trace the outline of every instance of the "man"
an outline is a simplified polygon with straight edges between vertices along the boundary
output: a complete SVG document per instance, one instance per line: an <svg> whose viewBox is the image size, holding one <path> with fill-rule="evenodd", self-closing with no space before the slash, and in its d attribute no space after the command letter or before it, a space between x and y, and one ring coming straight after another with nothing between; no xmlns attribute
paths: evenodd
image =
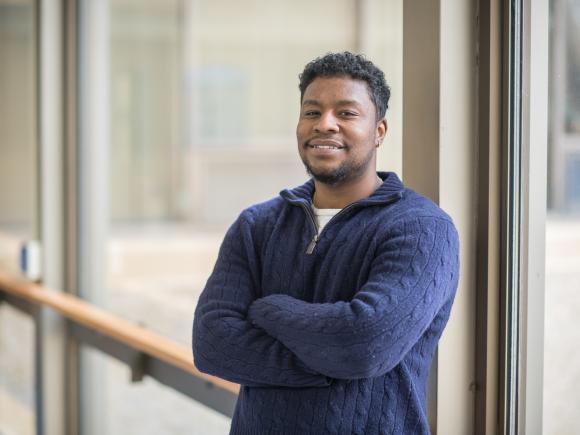
<svg viewBox="0 0 580 435"><path fill-rule="evenodd" d="M282 191L279 197L244 210L225 236L215 267L200 298L195 315L193 331L193 351L196 366L204 372L242 384L231 428L231 434L429 434L426 413L426 390L432 355L450 313L458 281L458 238L451 219L431 201L404 187L394 173L376 173L376 151L388 131L385 116L390 92L382 72L367 59L347 52L327 55L310 62L300 76L301 108L296 132L300 157L312 179L297 188Z"/></svg>

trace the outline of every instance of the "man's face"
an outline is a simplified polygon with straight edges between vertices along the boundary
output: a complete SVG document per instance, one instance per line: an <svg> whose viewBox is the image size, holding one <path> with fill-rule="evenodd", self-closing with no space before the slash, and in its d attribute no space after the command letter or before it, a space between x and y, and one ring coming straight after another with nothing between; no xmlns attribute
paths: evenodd
<svg viewBox="0 0 580 435"><path fill-rule="evenodd" d="M309 174L317 181L331 185L342 185L357 179L371 171L376 172L375 158L377 141L382 141L386 131L386 120L376 121L375 108L369 96L367 84L363 81L341 76L336 77L317 77L306 89L303 96L298 124L296 129L299 154Z"/></svg>

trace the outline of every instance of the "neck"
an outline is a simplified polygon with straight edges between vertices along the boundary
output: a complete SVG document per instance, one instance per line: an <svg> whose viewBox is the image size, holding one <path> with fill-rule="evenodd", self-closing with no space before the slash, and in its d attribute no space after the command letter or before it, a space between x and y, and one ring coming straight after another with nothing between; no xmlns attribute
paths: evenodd
<svg viewBox="0 0 580 435"><path fill-rule="evenodd" d="M370 171L358 179L341 185L333 186L314 180L315 186L315 191L313 199L314 206L318 208L332 208L341 209L356 201L370 196L383 182L378 176L375 171Z"/></svg>

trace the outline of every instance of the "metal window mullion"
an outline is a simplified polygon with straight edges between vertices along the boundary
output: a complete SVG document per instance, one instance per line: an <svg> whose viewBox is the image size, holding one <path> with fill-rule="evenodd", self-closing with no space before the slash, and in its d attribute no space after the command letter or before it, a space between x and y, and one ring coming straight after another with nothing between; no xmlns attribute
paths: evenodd
<svg viewBox="0 0 580 435"><path fill-rule="evenodd" d="M502 238L503 265L502 280L502 355L500 411L500 433L506 434L518 434L519 391L520 369L519 365L520 335L520 264L521 260L520 239L521 207L521 182L522 112L521 102L522 96L522 74L521 70L522 54L522 0L513 0L505 4L504 41L505 53L504 64L507 69L504 73L504 96L508 100L504 102L504 152L503 185L504 185L502 226L504 234Z"/></svg>
<svg viewBox="0 0 580 435"><path fill-rule="evenodd" d="M475 368L475 384L474 435L497 434L498 404L498 386L499 360L498 356L499 296L499 269L500 238L499 234L500 184L501 163L499 157L501 150L501 119L502 95L501 84L502 48L501 40L502 30L501 26L503 3L499 0L479 0L477 30L478 34L477 67L478 102L477 106L478 164L477 246L477 291L475 311L476 321Z"/></svg>
<svg viewBox="0 0 580 435"><path fill-rule="evenodd" d="M110 55L109 34L109 0L94 1L78 0L76 4L76 13L74 74L76 79L75 93L76 115L76 131L74 147L76 168L75 217L77 225L75 237L77 254L76 275L78 295L96 305L106 307L106 242L108 233L109 207L109 156L110 139L109 70ZM99 434L106 430L107 416L105 393L107 387L105 367L92 353L77 350L77 384L76 393L79 399L79 419L77 423L79 431L84 435Z"/></svg>
<svg viewBox="0 0 580 435"><path fill-rule="evenodd" d="M538 0L523 0L522 47L522 190L521 271L520 322L521 326L520 343L520 365L521 369L519 391L519 431L530 435L541 434L543 429L543 388L544 324L545 254L547 172L548 74L548 30L549 10L547 2Z"/></svg>
<svg viewBox="0 0 580 435"><path fill-rule="evenodd" d="M38 118L37 125L38 162L37 167L37 235L42 247L42 283L51 288L61 288L63 283L64 252L63 219L64 211L63 192L62 143L63 145L62 116L63 97L62 89L63 54L62 49L62 0L36 0L35 5L36 53ZM37 417L36 422L36 434L56 435L65 433L65 390L66 378L64 364L66 341L66 326L64 320L53 311L44 307L34 310L35 328L35 372Z"/></svg>
<svg viewBox="0 0 580 435"><path fill-rule="evenodd" d="M63 172L64 179L62 187L64 199L63 223L65 228L64 237L64 242L63 288L65 292L78 295L79 281L78 263L79 257L78 178L79 172L78 157L78 74L77 63L79 46L78 39L78 1L64 1L62 8L63 21L62 26L63 35L62 48L64 54L63 73L63 129L64 135L62 160L64 165ZM65 409L66 435L80 434L80 347L78 342L69 332L67 336L67 345L65 351L66 392Z"/></svg>

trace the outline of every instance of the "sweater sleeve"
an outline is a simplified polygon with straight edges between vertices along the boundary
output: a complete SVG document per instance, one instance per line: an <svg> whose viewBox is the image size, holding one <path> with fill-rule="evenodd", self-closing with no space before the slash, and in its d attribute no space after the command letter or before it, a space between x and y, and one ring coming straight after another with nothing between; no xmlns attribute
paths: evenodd
<svg viewBox="0 0 580 435"><path fill-rule="evenodd" d="M351 300L332 303L309 303L283 294L275 294L256 300L249 309L249 317L252 322L282 342L311 368L333 378L346 379L367 378L382 375L395 367L422 336L443 306L452 302L457 286L459 267L459 246L457 233L452 223L446 220L437 218L420 218L402 224L391 232L379 248L373 261L368 279Z"/></svg>
<svg viewBox="0 0 580 435"><path fill-rule="evenodd" d="M255 251L250 224L243 213L228 231L221 246L215 267L199 299L194 318L192 344L194 363L200 371L234 382L250 386L284 386L288 387L325 386L329 385L329 379L309 369L284 345L261 329L252 325L246 318L248 308L257 295L257 287L259 280L258 257Z"/></svg>

